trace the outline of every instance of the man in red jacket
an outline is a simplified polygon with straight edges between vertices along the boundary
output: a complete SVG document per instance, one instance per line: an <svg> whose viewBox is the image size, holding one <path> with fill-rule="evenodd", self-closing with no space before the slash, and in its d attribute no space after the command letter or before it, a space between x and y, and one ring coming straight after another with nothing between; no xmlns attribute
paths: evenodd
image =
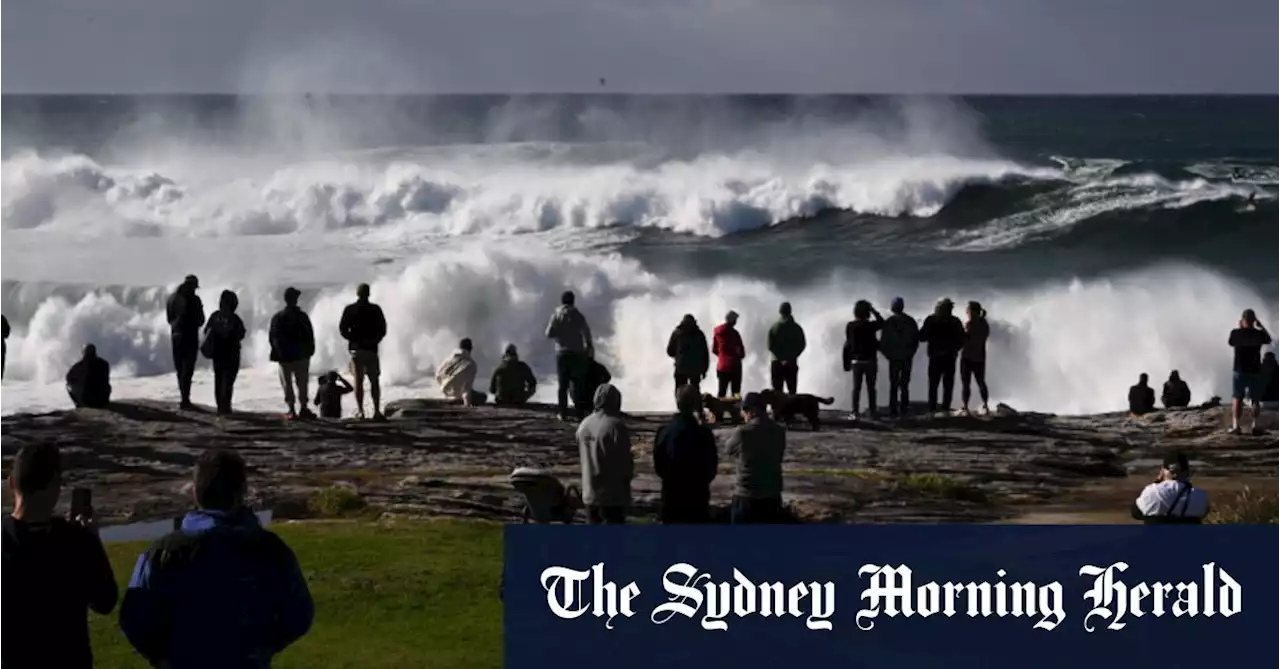
<svg viewBox="0 0 1280 669"><path fill-rule="evenodd" d="M733 396L741 396L742 372L742 362L745 357L745 350L740 334L735 328L738 317L737 312L729 311L725 318L725 322L714 329L712 352L717 358L718 397L726 397L730 388Z"/></svg>

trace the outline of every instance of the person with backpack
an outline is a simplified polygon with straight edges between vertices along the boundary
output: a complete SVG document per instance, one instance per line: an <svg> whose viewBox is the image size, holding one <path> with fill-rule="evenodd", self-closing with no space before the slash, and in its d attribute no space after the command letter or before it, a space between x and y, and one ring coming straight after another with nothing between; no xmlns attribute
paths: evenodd
<svg viewBox="0 0 1280 669"><path fill-rule="evenodd" d="M358 419L364 420L364 380L368 378L375 422L385 420L380 407L380 374L379 345L388 332L384 314L380 307L370 301L370 285L361 283L357 289L357 301L344 308L339 327L340 334L347 340L351 359L351 372L353 376Z"/></svg>
<svg viewBox="0 0 1280 669"><path fill-rule="evenodd" d="M285 307L272 317L269 328L270 360L278 364L280 381L288 410L287 417L292 420L300 415L304 418L314 418L315 414L307 407L310 361L315 352L315 341L313 327L308 315L297 305L301 292L292 286L284 290ZM302 405L300 412L296 411L298 402Z"/></svg>
<svg viewBox="0 0 1280 669"><path fill-rule="evenodd" d="M256 515L244 504L248 489L245 462L236 452L211 448L200 455L195 468L193 492L197 508L182 519L181 528L153 543L138 559L121 606L119 625L130 644L153 666L174 669L240 667L268 668L272 658L308 632L315 616L313 600L294 553L278 536L262 527Z"/></svg>
<svg viewBox="0 0 1280 669"><path fill-rule="evenodd" d="M889 414L893 417L904 416L908 413L910 405L910 393L909 389L914 357L918 351L920 339L919 327L913 317L905 313L905 303L903 297L895 297L891 304L891 315L885 320L881 334L880 351L888 363L889 389Z"/></svg>
<svg viewBox="0 0 1280 669"><path fill-rule="evenodd" d="M698 326L694 317L690 314L686 314L669 338L666 351L668 356L674 360L674 375L675 387L677 391L686 385L698 388L702 379L706 376L710 363L707 341L704 333Z"/></svg>
<svg viewBox="0 0 1280 669"><path fill-rule="evenodd" d="M232 413L232 398L234 385L241 362L241 346L246 334L244 323L236 313L239 303L237 295L228 289L221 293L218 310L210 316L204 327L205 339L201 346L201 353L212 361L214 374L215 402L218 415L226 416Z"/></svg>
<svg viewBox="0 0 1280 669"><path fill-rule="evenodd" d="M196 293L199 287L198 278L194 275L188 275L166 303L167 320L170 326L172 354L180 395L180 409L186 410L192 408L190 397L191 385L197 360L200 354L200 329L205 323L206 319L202 301Z"/></svg>

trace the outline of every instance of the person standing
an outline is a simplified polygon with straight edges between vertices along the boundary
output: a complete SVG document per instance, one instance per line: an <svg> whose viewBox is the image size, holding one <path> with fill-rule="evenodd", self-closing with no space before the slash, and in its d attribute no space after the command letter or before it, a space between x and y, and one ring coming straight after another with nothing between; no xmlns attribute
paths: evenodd
<svg viewBox="0 0 1280 669"><path fill-rule="evenodd" d="M717 356L718 397L741 396L743 361L745 357L745 349L740 333L735 329L739 316L735 311L729 311L725 317L725 322L714 329L711 353Z"/></svg>
<svg viewBox="0 0 1280 669"><path fill-rule="evenodd" d="M314 603L294 553L278 536L262 527L256 515L243 503L248 489L245 463L236 452L211 448L200 455L195 468L193 492L197 508L182 519L180 529L155 542L136 562L121 608L119 626L129 642L153 667L243 667L266 668L275 656L308 632L314 619Z"/></svg>
<svg viewBox="0 0 1280 669"><path fill-rule="evenodd" d="M380 372L379 347L387 332L386 320L380 307L370 301L370 288L368 284L360 284L357 289L357 300L344 309L339 326L340 333L347 341L351 359L350 367L354 382L357 410L356 417L361 420L365 419L364 402L364 380L368 380L375 421L385 420L380 407Z"/></svg>
<svg viewBox="0 0 1280 669"><path fill-rule="evenodd" d="M677 413L668 423L658 430L653 443L653 461L655 473L662 481L660 519L663 524L690 524L707 523L710 519L711 484L717 474L718 456L715 438L710 428L700 422L698 415L701 409L701 396L695 386L685 385L676 392Z"/></svg>
<svg viewBox="0 0 1280 669"><path fill-rule="evenodd" d="M314 413L307 407L310 361L315 352L315 341L313 327L308 315L298 305L301 292L292 286L284 290L285 307L272 317L269 328L270 360L278 364L280 381L288 410L287 417L292 420L300 415L304 418L314 418ZM297 403L301 403L301 410L297 411Z"/></svg>
<svg viewBox="0 0 1280 669"><path fill-rule="evenodd" d="M796 323L792 315L792 308L789 302L783 302L779 309L780 318L768 331L768 349L773 359L771 366L771 386L777 392L782 392L785 386L787 392L793 395L797 393L798 370L798 359L807 347L803 328Z"/></svg>
<svg viewBox="0 0 1280 669"><path fill-rule="evenodd" d="M625 524L628 508L631 502L631 484L634 477L634 458L631 448L630 434L621 414L622 395L612 384L606 383L595 389L594 412L582 421L576 433L580 456L582 497L590 524Z"/></svg>
<svg viewBox="0 0 1280 669"><path fill-rule="evenodd" d="M3 378L4 371L7 365L7 340L10 334L10 325L6 317L0 314L0 334L2 334L2 338L0 338L0 378Z"/></svg>
<svg viewBox="0 0 1280 669"><path fill-rule="evenodd" d="M1243 411L1243 405L1247 398L1251 403L1252 435L1260 435L1264 433L1258 424L1265 383L1262 366L1261 347L1271 344L1272 339L1252 309L1245 309L1237 327L1230 333L1228 343L1234 349L1233 370L1233 397L1231 434L1241 434L1240 421Z"/></svg>
<svg viewBox="0 0 1280 669"><path fill-rule="evenodd" d="M890 416L906 416L910 405L910 394L909 389L914 357L918 350L920 338L919 327L914 318L904 312L905 303L902 297L895 297L891 304L891 314L884 324L880 342L881 351L888 363L890 400L889 405Z"/></svg>
<svg viewBox="0 0 1280 669"><path fill-rule="evenodd" d="M200 348L200 329L205 323L205 315L202 301L197 294L199 285L196 275L187 275L180 286L169 298L166 305L167 320L170 326L172 354L179 388L181 409L189 409L193 406L190 400L191 384Z"/></svg>
<svg viewBox="0 0 1280 669"><path fill-rule="evenodd" d="M986 344L990 334L990 328L985 311L978 301L969 301L966 311L967 319L964 324L965 338L961 353L960 364L960 373L962 385L962 415L969 415L969 405L971 397L971 382L976 382L982 403L981 414L989 415L989 395L986 379Z"/></svg>
<svg viewBox="0 0 1280 669"><path fill-rule="evenodd" d="M937 303L933 314L925 318L920 331L920 340L927 342L928 368L928 405L930 414L939 412L938 389L941 384L943 394L941 408L942 412L950 412L955 380L957 357L965 343L965 331L962 322L952 314L954 304L950 298L942 298Z"/></svg>
<svg viewBox="0 0 1280 669"><path fill-rule="evenodd" d="M234 385L241 362L241 345L247 333L243 322L236 313L238 306L238 296L230 290L225 290L220 295L219 308L208 320L205 325L205 341L202 345L203 353L212 360L214 374L215 400L218 415L230 415Z"/></svg>
<svg viewBox="0 0 1280 669"><path fill-rule="evenodd" d="M586 392L588 377L594 355L591 331L585 317L575 306L575 294L571 291L565 291L561 297L561 304L552 315L545 332L546 337L555 341L557 376L558 387L557 392L558 415L561 420L568 420L568 398L572 389L575 408L579 419L585 418L588 399Z"/></svg>
<svg viewBox="0 0 1280 669"><path fill-rule="evenodd" d="M666 349L667 355L674 360L674 379L676 391L687 385L698 388L701 381L706 375L710 365L710 359L706 337L691 314L686 314L670 336Z"/></svg>
<svg viewBox="0 0 1280 669"><path fill-rule="evenodd" d="M726 453L736 459L736 482L731 514L732 524L757 524L778 522L781 516L783 482L782 463L786 445L786 429L769 417L765 400L757 393L749 393L743 398L742 409L746 422L735 429L726 442Z"/></svg>
<svg viewBox="0 0 1280 669"><path fill-rule="evenodd" d="M866 300L859 300L854 307L854 320L846 325L846 339L843 349L843 366L846 372L852 371L853 376L852 397L852 419L857 420L860 416L860 406L861 392L865 381L867 389L869 415L875 418L877 414L877 399L878 353L880 344L877 335L883 327L884 321L878 311Z"/></svg>
<svg viewBox="0 0 1280 669"><path fill-rule="evenodd" d="M114 609L119 595L114 575L93 520L91 509L76 509L77 516L67 519L54 516L62 486L62 470L59 449L50 443L23 445L11 463L8 484L13 496L13 511L3 517L3 607L12 613L5 624L0 664L7 668L29 668L90 669L93 665L87 616L88 609L105 616Z"/></svg>

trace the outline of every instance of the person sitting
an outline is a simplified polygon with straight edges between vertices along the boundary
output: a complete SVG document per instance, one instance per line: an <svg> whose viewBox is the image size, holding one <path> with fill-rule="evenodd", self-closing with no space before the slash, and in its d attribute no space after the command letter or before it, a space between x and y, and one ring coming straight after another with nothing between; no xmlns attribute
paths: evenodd
<svg viewBox="0 0 1280 669"><path fill-rule="evenodd" d="M330 419L340 419L342 415L342 397L353 391L353 386L334 369L318 378L318 388L313 403L320 408L320 417Z"/></svg>
<svg viewBox="0 0 1280 669"><path fill-rule="evenodd" d="M1191 402L1191 392L1186 382L1182 380L1177 370L1173 370L1170 375L1169 379L1164 383L1162 394L1162 402L1165 407L1169 409L1180 408L1187 408Z"/></svg>
<svg viewBox="0 0 1280 669"><path fill-rule="evenodd" d="M1144 415L1155 411L1155 398L1154 391L1148 384L1150 379L1146 373L1141 373L1139 379L1138 384L1131 387L1129 391L1129 410L1131 414L1138 416Z"/></svg>
<svg viewBox="0 0 1280 669"><path fill-rule="evenodd" d="M528 364L519 359L517 347L513 344L506 346L502 360L492 374L489 392L494 396L495 405L524 405L536 393L537 381Z"/></svg>
<svg viewBox="0 0 1280 669"><path fill-rule="evenodd" d="M110 365L97 355L96 348L92 343L84 346L82 359L73 365L66 376L66 388L75 408L105 408L109 405L111 393L110 376Z"/></svg>
<svg viewBox="0 0 1280 669"><path fill-rule="evenodd" d="M1277 358L1275 352L1269 351L1263 355L1262 364L1263 386L1263 402L1268 403L1275 403L1280 401L1280 377L1280 365L1277 364Z"/></svg>
<svg viewBox="0 0 1280 669"><path fill-rule="evenodd" d="M585 391L587 398L594 398L596 390L601 386L611 381L611 374L605 366L593 357L588 363L586 378ZM581 407L585 411L589 411L592 407ZM576 404L577 400L575 399L575 408L579 408Z"/></svg>
<svg viewBox="0 0 1280 669"><path fill-rule="evenodd" d="M473 343L468 337L460 341L458 349L438 367L436 375L442 394L447 398L468 407L484 403L484 394L473 390L473 385L479 368L472 357Z"/></svg>
<svg viewBox="0 0 1280 669"><path fill-rule="evenodd" d="M1209 511L1208 497L1206 491L1194 487L1191 482L1189 461L1184 454L1177 452L1166 457L1155 482L1146 486L1131 508L1131 517L1149 524L1200 524Z"/></svg>

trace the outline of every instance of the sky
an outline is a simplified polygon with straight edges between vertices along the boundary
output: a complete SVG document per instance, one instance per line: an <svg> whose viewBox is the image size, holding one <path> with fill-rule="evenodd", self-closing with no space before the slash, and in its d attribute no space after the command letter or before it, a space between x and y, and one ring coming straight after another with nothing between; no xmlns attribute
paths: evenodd
<svg viewBox="0 0 1280 669"><path fill-rule="evenodd" d="M703 93L935 93L940 94L1277 93L1277 4L1276 0L722 0L110 0L4 0L0 20L0 88L6 93L521 93L550 92Z"/></svg>

